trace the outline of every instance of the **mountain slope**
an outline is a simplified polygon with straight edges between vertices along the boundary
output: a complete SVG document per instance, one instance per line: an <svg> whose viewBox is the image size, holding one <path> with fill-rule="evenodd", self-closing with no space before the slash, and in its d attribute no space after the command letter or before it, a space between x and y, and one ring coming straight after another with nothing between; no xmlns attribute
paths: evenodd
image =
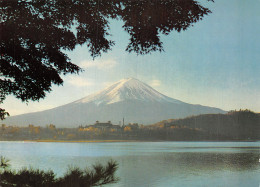
<svg viewBox="0 0 260 187"><path fill-rule="evenodd" d="M12 125L24 126L30 124L39 125L54 124L59 127L75 127L79 125L93 124L96 120L103 121L112 121L112 123L117 124L124 118L127 123L132 122L147 124L155 123L161 120L172 118L179 118L194 115L212 113L224 113L224 111L216 108L209 107L198 105L193 105L165 96L139 80L132 78L124 79L103 90L76 101L53 109L10 117L5 120L4 123Z"/></svg>

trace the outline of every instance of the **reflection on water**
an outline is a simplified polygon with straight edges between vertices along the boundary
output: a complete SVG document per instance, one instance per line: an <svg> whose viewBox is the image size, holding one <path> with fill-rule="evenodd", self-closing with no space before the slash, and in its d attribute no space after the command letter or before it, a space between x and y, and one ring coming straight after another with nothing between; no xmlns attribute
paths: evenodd
<svg viewBox="0 0 260 187"><path fill-rule="evenodd" d="M109 143L35 143L1 142L0 145L1 155L11 159L12 167L16 169L30 165L37 168L46 169L52 169L61 176L66 170L68 165L78 166L83 168L97 162L106 163L106 161L112 158L119 163L119 169L116 174L120 177L120 182L108 186L259 186L260 166L259 160L260 156L260 142L131 142Z"/></svg>

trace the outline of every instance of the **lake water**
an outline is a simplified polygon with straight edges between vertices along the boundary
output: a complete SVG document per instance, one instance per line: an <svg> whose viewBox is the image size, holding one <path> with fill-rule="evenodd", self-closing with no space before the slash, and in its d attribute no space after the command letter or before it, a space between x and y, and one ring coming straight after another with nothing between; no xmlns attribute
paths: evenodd
<svg viewBox="0 0 260 187"><path fill-rule="evenodd" d="M116 174L120 179L118 183L106 186L111 187L155 187L190 186L194 187L199 186L217 186L221 187L225 186L229 187L234 186L259 187L260 183L260 142L137 142L91 143L46 143L12 142L0 142L0 154L11 160L10 163L13 169L19 169L28 166L46 170L51 169L59 175L63 175L69 166L77 166L83 168L91 165L95 163L105 163L111 159L115 160L120 164Z"/></svg>

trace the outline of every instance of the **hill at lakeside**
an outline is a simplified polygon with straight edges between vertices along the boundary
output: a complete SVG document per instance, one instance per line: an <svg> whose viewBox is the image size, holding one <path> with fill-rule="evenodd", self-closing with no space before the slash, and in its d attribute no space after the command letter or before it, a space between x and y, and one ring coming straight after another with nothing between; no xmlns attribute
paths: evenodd
<svg viewBox="0 0 260 187"><path fill-rule="evenodd" d="M44 126L47 124L53 124L57 127L77 127L80 125L85 125L94 124L96 120L105 122L110 121L114 124L119 124L120 120L122 122L124 117L125 124L126 123L152 124L165 119L174 118L181 118L192 115L215 113L225 113L225 111L217 108L198 105L189 104L173 98L171 98L160 93L148 85L134 78L126 78L128 79L123 79L117 82L105 89L68 104L51 109L39 112L31 113L8 117L2 122L8 125L25 126L32 124L38 126Z"/></svg>
<svg viewBox="0 0 260 187"><path fill-rule="evenodd" d="M188 117L181 119L171 119L162 121L155 124L151 125L151 127L160 129L161 128L167 128L165 129L173 128L177 128L184 129L182 128L194 129L201 132L196 138L195 134L191 135L196 139L203 139L230 140L260 140L260 113L255 113L249 110L241 110L239 111L232 111L225 114L207 114L195 116ZM198 137L201 136L201 138Z"/></svg>

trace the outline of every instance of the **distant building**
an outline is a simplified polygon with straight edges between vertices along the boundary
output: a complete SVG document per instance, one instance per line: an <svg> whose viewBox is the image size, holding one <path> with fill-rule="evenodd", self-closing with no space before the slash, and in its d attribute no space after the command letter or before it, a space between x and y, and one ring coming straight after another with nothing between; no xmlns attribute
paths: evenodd
<svg viewBox="0 0 260 187"><path fill-rule="evenodd" d="M98 121L96 121L96 124L95 122L94 127L99 128L110 128L114 125L111 124L111 121L110 121L103 123L102 123Z"/></svg>
<svg viewBox="0 0 260 187"><path fill-rule="evenodd" d="M112 130L110 129L118 130L122 128L118 125L114 125L110 122L112 121L105 122L101 122L97 121L96 122L93 126L92 124L92 127L97 128L104 130L108 129Z"/></svg>
<svg viewBox="0 0 260 187"><path fill-rule="evenodd" d="M112 121L104 122L95 121L97 122L93 125L88 125L84 127L80 126L79 129L80 127L83 131L87 131L87 129L92 128L94 128L102 130L109 130L116 131L121 129L122 128L118 125L114 125L110 122Z"/></svg>

